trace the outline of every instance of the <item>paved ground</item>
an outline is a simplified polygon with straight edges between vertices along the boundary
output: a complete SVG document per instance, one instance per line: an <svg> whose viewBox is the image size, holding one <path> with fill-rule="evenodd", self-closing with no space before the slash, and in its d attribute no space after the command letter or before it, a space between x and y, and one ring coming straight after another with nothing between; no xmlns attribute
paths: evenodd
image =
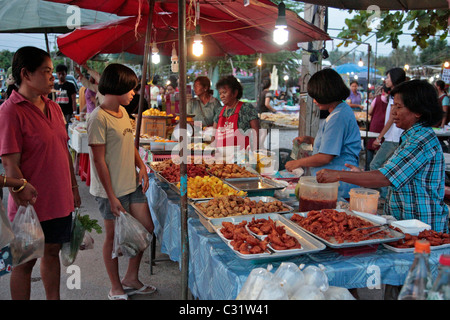
<svg viewBox="0 0 450 320"><path fill-rule="evenodd" d="M107 295L110 289L109 282L103 263L102 252L103 235L93 232L92 235L95 241L94 249L84 251L80 251L74 264L79 267L81 278L81 285L80 289L71 289L66 285L73 273L63 266L61 273L61 299L66 300L108 300ZM159 244L157 241L156 254L156 259L165 261L158 261L153 268L153 275L150 275L150 267L148 262L149 250L146 251L141 266L140 273L142 282L154 285L158 288L157 292L151 295L133 296L132 300L181 300L181 274L178 262L168 261L166 255L160 253ZM103 221L98 210L96 202L93 197L89 194L89 189L83 181L77 176L82 202L81 210L83 214L89 214L92 219L97 219L103 228ZM32 283L31 300L45 300L45 294L39 271L39 259L32 274ZM0 278L0 300L10 300L10 276L6 275ZM361 300L380 300L383 296L381 290L358 290L358 295ZM124 274L127 262L125 258L120 258L119 263L121 274ZM3 188L5 194L3 202L6 208L8 190ZM0 163L0 173L3 173L3 168Z"/></svg>

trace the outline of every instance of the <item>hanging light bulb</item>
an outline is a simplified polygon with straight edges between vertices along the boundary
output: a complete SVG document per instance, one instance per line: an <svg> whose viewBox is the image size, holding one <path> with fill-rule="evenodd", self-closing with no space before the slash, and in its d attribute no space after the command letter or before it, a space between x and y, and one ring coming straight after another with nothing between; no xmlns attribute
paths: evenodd
<svg viewBox="0 0 450 320"><path fill-rule="evenodd" d="M362 60L362 59L361 57L358 63L358 66L362 67L364 64Z"/></svg>
<svg viewBox="0 0 450 320"><path fill-rule="evenodd" d="M172 55L171 60L171 68L172 72L177 73L179 71L179 67L177 53L175 47L175 43L173 43Z"/></svg>
<svg viewBox="0 0 450 320"><path fill-rule="evenodd" d="M202 55L203 54L203 50L202 37L200 33L200 27L197 23L196 29L196 33L193 40L193 54L198 57Z"/></svg>
<svg viewBox="0 0 450 320"><path fill-rule="evenodd" d="M260 56L257 61L257 66L261 66L262 64L262 60Z"/></svg>
<svg viewBox="0 0 450 320"><path fill-rule="evenodd" d="M279 45L282 45L288 41L289 33L289 31L285 28L287 28L287 24L285 10L285 5L282 1L278 6L278 17L276 21L274 33L273 31L273 41Z"/></svg>
<svg viewBox="0 0 450 320"><path fill-rule="evenodd" d="M155 41L152 46L152 63L156 64L160 63L160 58L159 51L157 47Z"/></svg>

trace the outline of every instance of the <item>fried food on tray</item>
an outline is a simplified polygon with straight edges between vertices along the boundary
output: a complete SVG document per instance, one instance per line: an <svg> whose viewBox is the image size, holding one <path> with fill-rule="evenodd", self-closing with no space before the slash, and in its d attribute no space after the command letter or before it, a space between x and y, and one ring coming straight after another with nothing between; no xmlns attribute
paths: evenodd
<svg viewBox="0 0 450 320"><path fill-rule="evenodd" d="M445 233L441 232L437 232L433 230L422 230L417 236L405 233L405 237L394 242L388 243L387 244L394 247L401 249L414 248L416 240L426 240L430 242L430 246L438 246L446 244L450 244L450 234ZM401 229L397 228L392 228L395 230L402 233Z"/></svg>
<svg viewBox="0 0 450 320"><path fill-rule="evenodd" d="M152 162L150 165L150 166L153 170L158 172L163 171L168 168L175 164L170 160L172 159L167 159L160 162Z"/></svg>
<svg viewBox="0 0 450 320"><path fill-rule="evenodd" d="M197 199L204 198L212 198L217 196L234 195L246 195L245 191L238 191L226 184L220 179L214 176L208 176L203 176L189 177L187 184L187 193L189 198ZM176 187L180 188L180 183L178 183Z"/></svg>
<svg viewBox="0 0 450 320"><path fill-rule="evenodd" d="M260 219L256 220L253 218L251 222L247 224L245 220L238 224L234 224L226 221L222 222L222 227L220 230L222 234L226 239L231 240L230 245L237 251L243 254L255 254L262 253L267 251L267 245L276 250L281 250L300 249L301 245L296 238L287 234L284 225L277 226L275 222L271 219ZM270 230L267 231L268 236L261 240L251 235L245 227L246 225L251 231L256 224L263 225L264 229L266 225Z"/></svg>
<svg viewBox="0 0 450 320"><path fill-rule="evenodd" d="M172 183L180 181L180 165L178 164L173 164L162 171L160 172L161 176L162 176L167 179L170 183ZM201 164L188 164L187 167L187 176L190 177L194 177L199 176L201 177L208 176L208 173L206 171L205 165Z"/></svg>
<svg viewBox="0 0 450 320"><path fill-rule="evenodd" d="M338 243L349 242L357 242L367 240L382 239L391 234L386 231L382 231L369 236L369 234L380 229L376 227L368 229L358 230L360 228L373 227L373 224L358 217L351 215L333 209L309 210L307 217L303 217L295 213L291 218L291 221L295 222L303 228L328 241L334 241Z"/></svg>
<svg viewBox="0 0 450 320"><path fill-rule="evenodd" d="M258 254L266 252L267 248L267 240L260 240L254 237L249 233L245 227L248 221L243 221L237 225L232 224L234 223L224 221L220 230L226 239L231 240L230 244L234 249L242 254Z"/></svg>
<svg viewBox="0 0 450 320"><path fill-rule="evenodd" d="M220 218L229 216L268 213L281 212L286 210L286 208L281 201L266 202L252 200L248 198L244 198L240 196L232 195L228 196L224 196L215 198L203 203L198 204L199 209L208 217L215 218Z"/></svg>
<svg viewBox="0 0 450 320"><path fill-rule="evenodd" d="M256 175L250 172L243 167L240 166L236 164L212 164L208 165L208 170L211 174L220 178L226 179L233 178L241 178L256 177Z"/></svg>

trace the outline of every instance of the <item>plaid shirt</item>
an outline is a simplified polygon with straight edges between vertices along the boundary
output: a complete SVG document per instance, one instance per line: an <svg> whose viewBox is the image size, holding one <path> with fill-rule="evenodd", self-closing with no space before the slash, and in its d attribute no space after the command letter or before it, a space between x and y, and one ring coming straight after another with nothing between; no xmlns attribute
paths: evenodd
<svg viewBox="0 0 450 320"><path fill-rule="evenodd" d="M444 202L445 170L445 163L441 146L437 137L431 127L425 127L420 123L416 123L410 128L404 131L401 137L401 143L392 156L379 171L392 183L387 198L387 204L385 208L385 213L394 216L397 220L412 219L417 219L430 225L432 229L438 232L448 232L448 217L449 211L447 206Z"/></svg>

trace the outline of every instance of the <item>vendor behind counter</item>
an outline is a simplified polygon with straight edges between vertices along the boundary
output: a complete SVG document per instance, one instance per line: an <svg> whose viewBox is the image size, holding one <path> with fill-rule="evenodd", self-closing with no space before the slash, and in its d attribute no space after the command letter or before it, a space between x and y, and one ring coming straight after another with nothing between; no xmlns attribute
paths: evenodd
<svg viewBox="0 0 450 320"><path fill-rule="evenodd" d="M385 214L394 216L397 220L416 219L428 224L437 232L448 232L449 210L444 201L445 171L445 163L442 149L438 139L431 126L439 121L442 117L442 110L439 105L436 91L431 84L424 80L412 80L400 84L391 91L394 101L392 113L395 125L404 130L400 140L400 144L392 156L380 169L364 172L355 166L351 166L353 171L344 171L324 169L317 173L317 181L324 183L342 181L369 188L390 187L388 193L384 210Z"/></svg>

